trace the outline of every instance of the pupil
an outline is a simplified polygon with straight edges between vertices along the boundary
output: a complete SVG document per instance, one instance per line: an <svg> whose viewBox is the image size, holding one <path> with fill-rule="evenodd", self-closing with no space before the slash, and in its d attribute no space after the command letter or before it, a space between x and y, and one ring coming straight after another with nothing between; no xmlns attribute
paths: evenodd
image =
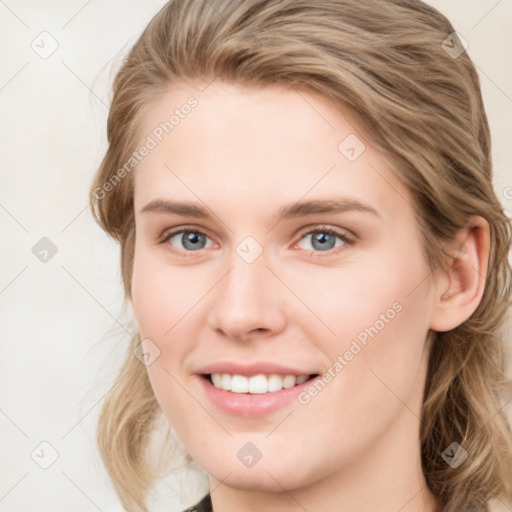
<svg viewBox="0 0 512 512"><path fill-rule="evenodd" d="M333 243L334 239L334 236L328 233L317 233L313 238L313 246L315 246L315 242L318 242L320 245L314 248L326 249L333 248L331 247L327 247L328 244L329 246L329 242Z"/></svg>
<svg viewBox="0 0 512 512"><path fill-rule="evenodd" d="M183 244L186 248L190 249L195 250L202 247L198 247L197 242L200 242L202 235L198 235L197 233L190 233L190 232L185 235Z"/></svg>

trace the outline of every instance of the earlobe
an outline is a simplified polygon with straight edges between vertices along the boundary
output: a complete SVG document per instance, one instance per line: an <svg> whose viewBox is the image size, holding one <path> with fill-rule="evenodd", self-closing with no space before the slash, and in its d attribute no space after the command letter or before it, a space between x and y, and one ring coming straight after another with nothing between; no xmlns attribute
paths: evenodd
<svg viewBox="0 0 512 512"><path fill-rule="evenodd" d="M490 231L488 222L480 216L470 218L467 226L459 233L451 250L451 262L449 268L436 279L436 293L430 326L433 331L443 332L455 328L469 318L478 307L484 292L489 259L490 239Z"/></svg>

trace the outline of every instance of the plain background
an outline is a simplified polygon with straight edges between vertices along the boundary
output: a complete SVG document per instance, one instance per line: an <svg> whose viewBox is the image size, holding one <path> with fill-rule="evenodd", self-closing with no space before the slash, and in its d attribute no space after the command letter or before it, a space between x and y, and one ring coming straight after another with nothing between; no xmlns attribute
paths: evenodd
<svg viewBox="0 0 512 512"><path fill-rule="evenodd" d="M123 511L100 464L94 440L96 419L103 399L113 383L127 338L130 314L122 312L123 293L120 276L118 248L93 222L87 207L87 193L94 173L106 148L106 122L113 66L119 64L119 52L133 44L144 27L165 2L161 0L66 0L39 2L24 0L0 0L0 117L1 121L0 226L1 239L0 300L1 355L0 364L0 511L17 512L67 510L78 512L101 511ZM478 69L492 132L496 190L507 211L512 213L512 0L437 0L429 2L444 12L469 44L468 51ZM165 481L153 510L179 511L199 498L206 489L204 479L196 479L197 485L184 485L184 473ZM33 253L33 247L45 236L57 252L44 263ZM56 49L51 56L39 54Z"/></svg>

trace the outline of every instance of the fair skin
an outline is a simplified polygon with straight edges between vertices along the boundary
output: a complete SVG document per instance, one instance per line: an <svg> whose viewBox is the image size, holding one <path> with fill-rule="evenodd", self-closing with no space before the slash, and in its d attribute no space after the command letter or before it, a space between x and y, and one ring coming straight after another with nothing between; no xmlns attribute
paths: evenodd
<svg viewBox="0 0 512 512"><path fill-rule="evenodd" d="M283 512L341 510L348 512L434 512L437 504L425 485L420 458L419 432L422 400L432 331L446 331L462 323L476 309L483 292L489 245L488 225L477 217L457 241L464 249L447 272L431 273L422 251L411 194L392 171L392 165L363 137L353 111L339 111L326 97L277 86L249 89L216 81L207 87L183 83L174 86L147 110L140 133L141 141L192 95L199 103L139 164L133 175L136 236L131 301L142 339L149 339L161 353L147 368L158 403L189 453L209 475L214 512L277 510ZM221 410L207 395L198 368L219 361L272 361L323 375L359 334L375 324L395 303L402 307L376 334L307 404L295 400L271 413L251 418ZM371 207L376 213L355 209L290 217L277 222L280 208L300 201L347 198ZM156 199L193 203L207 210L208 217L193 217L170 212L140 210ZM337 147L348 134L356 134L367 146L358 158L350 162ZM251 264L237 253L238 245L251 235L263 251ZM250 441L263 455L251 468L243 464L236 453ZM169 230L185 227L197 234L192 245L181 234L169 236ZM354 243L322 230L333 228ZM324 233L325 245L313 241Z"/></svg>

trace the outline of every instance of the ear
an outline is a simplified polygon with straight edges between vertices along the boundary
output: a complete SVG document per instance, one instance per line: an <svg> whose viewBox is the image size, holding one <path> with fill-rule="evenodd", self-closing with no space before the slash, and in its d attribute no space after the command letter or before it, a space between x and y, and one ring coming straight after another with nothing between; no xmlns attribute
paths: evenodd
<svg viewBox="0 0 512 512"><path fill-rule="evenodd" d="M490 240L490 230L488 222L480 216L473 216L469 221L467 226L457 234L454 246L450 249L451 261L448 270L439 273L435 279L435 294L431 320L430 329L440 332L451 330L461 324L470 317L477 308L482 298L485 287L489 260Z"/></svg>

